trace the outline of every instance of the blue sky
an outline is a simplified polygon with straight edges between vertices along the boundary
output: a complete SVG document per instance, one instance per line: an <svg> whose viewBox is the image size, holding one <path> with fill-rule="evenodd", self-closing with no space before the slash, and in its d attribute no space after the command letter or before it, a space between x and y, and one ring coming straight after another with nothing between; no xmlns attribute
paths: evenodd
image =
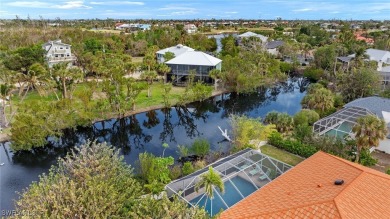
<svg viewBox="0 0 390 219"><path fill-rule="evenodd" d="M209 19L213 18L220 19L237 19L241 18L246 19L274 19L279 17L286 19L376 19L381 20L390 19L390 0L275 0L136 0L132 1L110 0L87 0L83 1L79 0L0 0L0 18L15 18L15 14L22 18L27 18L28 14L33 19L39 19L40 16L52 19L58 17L62 19L95 18L134 19L134 18L155 19Z"/></svg>

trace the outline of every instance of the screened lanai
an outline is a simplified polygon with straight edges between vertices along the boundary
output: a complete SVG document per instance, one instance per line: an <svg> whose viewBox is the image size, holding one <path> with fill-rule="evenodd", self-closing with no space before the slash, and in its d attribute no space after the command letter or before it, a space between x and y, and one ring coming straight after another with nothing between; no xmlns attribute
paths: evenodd
<svg viewBox="0 0 390 219"><path fill-rule="evenodd" d="M205 207L211 216L217 213L221 210L225 210L282 174L291 168L291 166L262 154L258 151L250 149L246 149L237 153L220 160L210 165L221 177L224 183L225 188L225 192L221 193L218 189L214 188L214 199L210 200L205 193L204 188L200 188L197 193L195 190L195 186L200 180L202 175L208 172L209 167L205 168L187 176L174 181L166 186L166 190L169 196L176 194L184 200L191 206L197 206Z"/></svg>
<svg viewBox="0 0 390 219"><path fill-rule="evenodd" d="M320 120L314 123L313 127L313 131L321 135L327 135L333 137L338 137L342 138L347 135L353 137L352 132L352 127L355 125L358 118L369 114L374 115L370 110L364 108L358 107L347 107Z"/></svg>

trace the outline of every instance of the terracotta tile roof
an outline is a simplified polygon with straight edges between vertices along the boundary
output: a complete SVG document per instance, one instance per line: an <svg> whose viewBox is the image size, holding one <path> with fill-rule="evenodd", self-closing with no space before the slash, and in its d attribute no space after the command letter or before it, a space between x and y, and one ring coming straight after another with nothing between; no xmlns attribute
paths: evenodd
<svg viewBox="0 0 390 219"><path fill-rule="evenodd" d="M265 186L221 214L220 218L333 218L389 218L390 212L390 176L371 169L323 152L317 152L317 153ZM340 179L344 180L344 185L334 185L335 179Z"/></svg>

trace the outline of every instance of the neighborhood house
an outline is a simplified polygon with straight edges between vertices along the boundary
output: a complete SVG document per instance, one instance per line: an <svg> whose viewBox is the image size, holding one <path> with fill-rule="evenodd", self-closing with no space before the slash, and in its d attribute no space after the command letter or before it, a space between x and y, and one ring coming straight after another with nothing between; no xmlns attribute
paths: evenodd
<svg viewBox="0 0 390 219"><path fill-rule="evenodd" d="M71 45L67 44L61 42L61 40L56 40L54 41L48 41L47 43L43 44L42 48L46 51L45 58L50 68L54 65L59 63L68 62L71 66L76 59L72 54L71 51Z"/></svg>

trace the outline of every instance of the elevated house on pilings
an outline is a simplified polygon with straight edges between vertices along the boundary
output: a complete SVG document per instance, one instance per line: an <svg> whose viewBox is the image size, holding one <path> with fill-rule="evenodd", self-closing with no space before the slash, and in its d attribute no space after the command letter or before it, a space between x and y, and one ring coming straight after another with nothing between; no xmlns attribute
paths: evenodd
<svg viewBox="0 0 390 219"><path fill-rule="evenodd" d="M45 59L47 63L50 68L54 66L53 65L66 62L71 67L76 60L76 59L74 55L72 55L71 50L71 45L67 44L61 42L61 40L56 40L52 41L49 41L41 46L46 51L45 58Z"/></svg>
<svg viewBox="0 0 390 219"><path fill-rule="evenodd" d="M195 81L202 81L208 83L210 83L212 80L209 75L209 72L214 69L221 70L222 60L207 54L203 52L197 51L188 51L183 53L176 57L166 62L165 62L171 69L170 75L174 80L174 84L178 85L182 85L186 83L191 72L191 70L195 70Z"/></svg>

